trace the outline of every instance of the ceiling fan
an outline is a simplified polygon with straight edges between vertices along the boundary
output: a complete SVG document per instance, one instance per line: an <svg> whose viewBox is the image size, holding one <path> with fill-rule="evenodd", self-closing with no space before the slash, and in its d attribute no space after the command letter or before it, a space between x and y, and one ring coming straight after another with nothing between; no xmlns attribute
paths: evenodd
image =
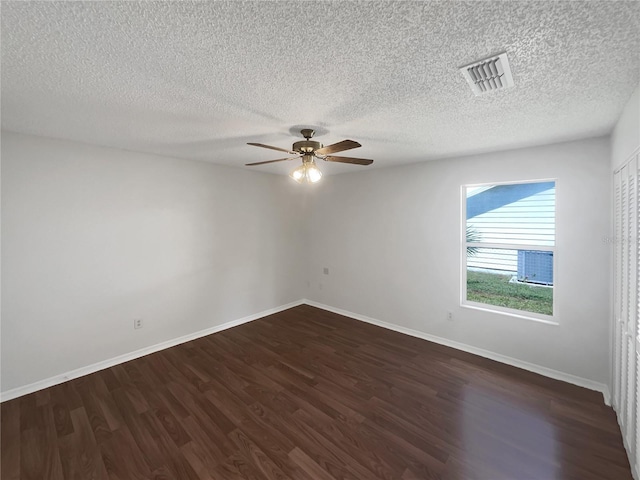
<svg viewBox="0 0 640 480"><path fill-rule="evenodd" d="M360 158L336 156L330 155L334 153L356 148L361 147L361 144L352 140L345 140L328 146L324 146L319 142L311 140L315 132L313 129L302 129L301 133L305 140L295 142L290 150L258 143L247 143L250 145L285 152L296 156L292 157L246 164L246 166L253 166L298 159L302 157L302 164L291 172L290 176L299 183L314 183L320 180L322 174L315 164L315 159L319 159L331 162L347 163L361 165L370 165L374 160Z"/></svg>

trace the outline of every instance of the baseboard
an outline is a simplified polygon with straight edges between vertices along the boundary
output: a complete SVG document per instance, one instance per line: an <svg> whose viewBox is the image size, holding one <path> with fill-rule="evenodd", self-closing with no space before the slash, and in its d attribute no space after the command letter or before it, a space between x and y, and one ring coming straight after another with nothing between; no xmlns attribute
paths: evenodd
<svg viewBox="0 0 640 480"><path fill-rule="evenodd" d="M304 303L322 309L394 331L440 344L519 368L548 377L602 393L605 404L610 405L610 393L607 385L559 371L510 357L462 343L393 324L355 313L326 305L313 301L304 299Z"/></svg>
<svg viewBox="0 0 640 480"><path fill-rule="evenodd" d="M9 390L5 392L0 392L0 402L11 400L37 391L117 365L153 353L212 334L262 318L305 303L303 299L290 303L266 310L238 319L163 342L83 367L26 385Z"/></svg>
<svg viewBox="0 0 640 480"><path fill-rule="evenodd" d="M530 371L548 377L600 392L603 394L604 403L610 406L611 398L609 389L607 385L544 367L465 344L379 320L310 300L304 299L286 304L219 325L163 342L83 367L0 393L0 402L6 401L86 375L156 352L205 336L265 317L302 304L306 304L384 328L426 340Z"/></svg>

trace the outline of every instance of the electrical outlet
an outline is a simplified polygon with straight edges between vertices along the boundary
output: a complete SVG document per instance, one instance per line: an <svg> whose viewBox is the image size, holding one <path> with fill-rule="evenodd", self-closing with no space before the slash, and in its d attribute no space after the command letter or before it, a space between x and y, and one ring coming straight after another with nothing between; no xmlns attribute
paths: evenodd
<svg viewBox="0 0 640 480"><path fill-rule="evenodd" d="M143 322L142 318L137 318L135 319L134 320L134 329L139 329L143 327Z"/></svg>
<svg viewBox="0 0 640 480"><path fill-rule="evenodd" d="M447 312L447 319L448 321L452 321L453 319L453 315L451 311Z"/></svg>
<svg viewBox="0 0 640 480"><path fill-rule="evenodd" d="M324 267L323 269L323 273L326 275L330 274L329 273L329 271L328 267Z"/></svg>

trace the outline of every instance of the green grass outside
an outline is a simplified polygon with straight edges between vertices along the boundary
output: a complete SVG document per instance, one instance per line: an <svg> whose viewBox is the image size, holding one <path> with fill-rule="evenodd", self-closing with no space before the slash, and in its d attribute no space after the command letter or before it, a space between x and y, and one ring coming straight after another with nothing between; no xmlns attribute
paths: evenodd
<svg viewBox="0 0 640 480"><path fill-rule="evenodd" d="M473 271L467 270L467 300L497 306L549 315L553 314L553 288L513 283L508 283L512 276Z"/></svg>

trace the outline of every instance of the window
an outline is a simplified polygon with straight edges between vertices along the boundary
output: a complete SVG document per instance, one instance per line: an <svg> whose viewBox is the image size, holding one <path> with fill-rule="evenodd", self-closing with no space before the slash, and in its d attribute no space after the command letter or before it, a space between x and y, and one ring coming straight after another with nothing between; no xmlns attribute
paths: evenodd
<svg viewBox="0 0 640 480"><path fill-rule="evenodd" d="M463 188L464 203L463 280L463 304L526 317L547 320L554 315L555 191L555 181L538 181L525 183L467 186Z"/></svg>

